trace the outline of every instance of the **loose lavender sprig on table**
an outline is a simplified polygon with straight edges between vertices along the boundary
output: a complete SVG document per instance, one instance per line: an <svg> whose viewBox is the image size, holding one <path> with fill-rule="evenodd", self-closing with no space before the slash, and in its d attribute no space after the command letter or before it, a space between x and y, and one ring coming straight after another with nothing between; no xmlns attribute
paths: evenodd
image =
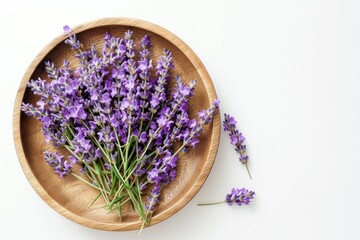
<svg viewBox="0 0 360 240"><path fill-rule="evenodd" d="M255 192L247 190L248 189L242 188L233 188L229 194L227 194L225 200L223 201L211 203L197 204L199 206L203 206L214 205L223 203L227 203L230 207L231 206L234 204L235 204L239 206L243 205L247 205L251 202L249 201L254 198Z"/></svg>
<svg viewBox="0 0 360 240"><path fill-rule="evenodd" d="M246 153L246 146L244 143L245 139L243 135L236 127L236 121L233 117L228 114L225 113L224 116L223 127L225 132L229 132L229 135L231 140L231 144L235 146L235 151L240 154L239 158L240 162L245 166L247 171L250 178L251 179L252 178L249 170L247 165L249 157Z"/></svg>
<svg viewBox="0 0 360 240"><path fill-rule="evenodd" d="M148 35L144 36L136 47L133 37L133 32L127 31L122 39L106 33L102 50L99 54L95 45L86 50L69 27L65 25L64 32L69 36L65 41L73 50L80 66L72 69L66 59L60 69L49 61L44 63L49 80L38 79L29 81L28 86L34 94L40 96L36 106L24 102L20 108L29 116L34 117L42 122L41 130L47 143L52 143L57 147L65 147L70 153L67 159L56 152L44 151L45 160L61 178L69 174L98 190L105 201L108 211L117 211L121 220L123 205L130 203L143 222L143 226L149 224L163 187L171 182L176 176L176 166L180 156L199 143L199 137L205 126L210 123L219 106L219 100L214 100L209 108L198 112L199 119L191 119L189 115L188 102L193 93L197 82L193 79L189 84L185 84L178 75L173 91L169 90L170 72L174 67L171 51L165 49L156 63L154 71L150 49L152 44ZM81 165L80 174L74 172L74 164ZM144 190L151 187L148 196ZM175 148L177 141L181 147ZM142 199L147 199L146 204Z"/></svg>

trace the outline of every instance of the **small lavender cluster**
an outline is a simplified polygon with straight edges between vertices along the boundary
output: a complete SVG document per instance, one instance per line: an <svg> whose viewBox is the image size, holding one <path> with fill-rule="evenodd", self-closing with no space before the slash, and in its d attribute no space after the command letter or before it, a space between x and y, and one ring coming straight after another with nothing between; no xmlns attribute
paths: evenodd
<svg viewBox="0 0 360 240"><path fill-rule="evenodd" d="M190 119L188 106L189 98L194 95L196 81L192 80L188 85L182 81L180 77L175 77L176 83L171 92L169 88L170 72L174 65L171 52L165 49L155 65L155 72L150 50L151 42L147 35L142 38L137 48L133 38L133 32L127 31L122 39L106 33L101 53L97 52L95 44L88 50L83 50L83 46L69 27L65 25L64 30L68 37L64 43L70 45L80 63L79 67L71 69L69 61L64 60L62 68L57 68L53 62L45 62L45 67L49 80L38 79L29 81L28 86L34 94L40 96L36 106L29 103L23 103L21 109L29 116L39 119L42 123L41 129L46 141L58 147L64 147L71 153L68 160L56 153L44 152L45 161L62 177L70 174L99 190L107 204L109 211L117 210L120 215L123 204L130 201L144 223L148 224L154 208L158 202L162 188L176 177L176 167L179 156L198 144L200 135L203 131L204 126L210 123L219 106L219 101L215 100L208 109L198 112L199 119ZM82 176L71 171L74 164L80 164ZM151 187L146 204L142 201L146 187ZM177 142L181 143L178 149L173 144Z"/></svg>
<svg viewBox="0 0 360 240"><path fill-rule="evenodd" d="M226 200L225 200L229 206L232 206L234 203L238 205L239 206L244 205L242 204L248 205L255 194L255 192L247 190L248 189L242 188L232 188L231 192L230 193L226 195Z"/></svg>
<svg viewBox="0 0 360 240"><path fill-rule="evenodd" d="M228 194L226 196L224 201L210 203L206 203L196 204L199 206L218 205L217 204L227 203L230 207L231 206L234 204L239 205L237 206L247 205L251 202L249 201L254 198L255 192L247 190L248 189L242 188L232 188L231 192Z"/></svg>
<svg viewBox="0 0 360 240"><path fill-rule="evenodd" d="M225 113L224 116L223 127L225 132L228 132L231 141L230 143L235 146L235 151L240 154L239 158L240 162L245 165L246 168L248 172L250 178L251 178L251 174L250 173L247 165L248 161L248 154L247 156L246 151L247 149L245 143L244 145L245 138L241 132L236 128L236 121L233 117L228 114Z"/></svg>

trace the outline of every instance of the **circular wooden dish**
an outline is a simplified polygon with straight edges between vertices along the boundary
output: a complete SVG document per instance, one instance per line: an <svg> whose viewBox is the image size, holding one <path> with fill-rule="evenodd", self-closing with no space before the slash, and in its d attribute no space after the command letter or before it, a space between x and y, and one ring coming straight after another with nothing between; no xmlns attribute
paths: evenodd
<svg viewBox="0 0 360 240"><path fill-rule="evenodd" d="M64 59L68 59L71 63L75 61L70 47L63 42L68 37L64 34L55 39L39 53L30 65L25 74L19 87L14 107L13 130L15 144L18 157L23 170L31 185L44 201L59 213L73 221L88 227L103 230L110 230L114 231L139 229L142 225L136 214L129 209L120 221L115 213L109 213L103 208L101 200L91 206L89 206L98 192L72 176L68 176L63 179L59 178L43 159L43 150L55 148L46 144L40 130L41 124L38 120L28 117L19 110L22 102L36 103L37 99L27 87L28 80L37 78L48 79L44 67L44 60L52 60L57 66L61 65ZM72 30L87 49L95 42L99 47L103 42L103 38L107 32L114 36L123 36L125 31L130 30L134 31L134 39L138 42L145 34L149 35L153 45L151 49L154 59L162 53L162 49L166 48L173 52L173 56L175 67L171 75L180 75L185 82L195 79L199 80L194 95L190 102L190 113L194 117L199 110L209 107L211 103L216 97L214 86L204 66L192 50L181 40L176 36L163 28L148 22L140 20L123 18L108 18L90 22L76 27ZM175 180L164 188L161 194L160 202L155 211L150 225L163 221L174 214L187 204L198 191L206 179L214 162L218 147L220 132L220 118L218 113L214 119L213 123L206 127L197 147L181 157L178 163L178 174Z"/></svg>

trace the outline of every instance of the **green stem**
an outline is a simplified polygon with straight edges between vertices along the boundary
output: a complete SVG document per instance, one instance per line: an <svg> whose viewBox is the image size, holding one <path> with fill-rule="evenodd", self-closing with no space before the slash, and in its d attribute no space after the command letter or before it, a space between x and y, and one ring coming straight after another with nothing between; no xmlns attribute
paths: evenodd
<svg viewBox="0 0 360 240"><path fill-rule="evenodd" d="M223 203L225 203L225 201L220 201L222 202L207 203L197 204L197 206L202 206L215 205Z"/></svg>
<svg viewBox="0 0 360 240"><path fill-rule="evenodd" d="M80 161L82 161L82 158L76 154L72 151L71 146L65 145L63 146L74 156Z"/></svg>
<svg viewBox="0 0 360 240"><path fill-rule="evenodd" d="M147 125L145 129L146 133L147 132L149 128L153 118L153 115L155 114L151 113L150 120L149 120Z"/></svg>
<svg viewBox="0 0 360 240"><path fill-rule="evenodd" d="M123 153L121 149L121 146L117 131L115 127L113 127L113 129L115 133L117 142L118 152L120 152L122 163L124 166L124 157Z"/></svg>
<svg viewBox="0 0 360 240"><path fill-rule="evenodd" d="M108 196L105 193L105 188L101 180L101 176L98 175L95 169L93 169L90 165L85 162L84 163L86 167L87 167L88 171L92 177L92 178L98 186L102 195L103 195L104 200L107 202L109 202ZM97 175L98 177L98 178L96 177ZM93 174L95 173L96 175Z"/></svg>
<svg viewBox="0 0 360 240"><path fill-rule="evenodd" d="M88 185L100 191L102 190L98 187L94 185L78 175L72 172L71 171L71 175L75 177Z"/></svg>
<svg viewBox="0 0 360 240"><path fill-rule="evenodd" d="M250 179L252 179L252 177L248 168L247 163L243 164L245 165L248 175L249 175Z"/></svg>
<svg viewBox="0 0 360 240"><path fill-rule="evenodd" d="M108 175L105 171L104 173L105 167L103 163L103 161L99 161L101 166L101 175L103 179L102 179L105 183L106 190L107 189L110 193L110 189L109 184L106 184L109 182Z"/></svg>
<svg viewBox="0 0 360 240"><path fill-rule="evenodd" d="M142 159L138 158L140 159L136 159L134 162L134 166L132 166L132 168L130 169L132 169L129 173L125 172L125 174L127 174L126 178L125 179L126 182L131 176L134 172L136 168L138 163L137 161L138 161L142 160ZM156 151L154 151L150 154L146 156L148 157L145 158L148 158L155 154L156 154L156 157L155 155L154 159L157 157ZM144 158L143 161L144 160L145 160Z"/></svg>

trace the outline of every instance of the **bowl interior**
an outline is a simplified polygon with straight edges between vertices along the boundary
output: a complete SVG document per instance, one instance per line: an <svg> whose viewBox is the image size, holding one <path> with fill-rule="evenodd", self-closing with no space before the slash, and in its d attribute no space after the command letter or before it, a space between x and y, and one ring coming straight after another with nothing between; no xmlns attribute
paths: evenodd
<svg viewBox="0 0 360 240"><path fill-rule="evenodd" d="M120 221L115 213L109 213L102 207L104 202L100 198L95 204L90 206L93 199L97 196L98 192L72 176L68 176L63 179L58 177L43 159L43 151L47 149L55 150L53 146L45 143L44 138L40 132L41 124L38 120L28 117L18 109L22 101L35 104L38 99L30 90L26 88L26 83L31 79L48 79L45 70L44 61L49 60L54 62L56 66L60 67L65 59L70 61L71 66L77 66L78 62L73 56L73 52L70 47L63 42L65 35L59 37L42 52L34 61L25 75L20 89L18 93L18 100L15 107L15 119L18 114L19 119L14 122L14 132L18 132L19 137L14 140L21 146L17 147L21 164L30 182L39 195L52 207L60 213L74 221L86 226L106 230L124 230L140 228L141 224L136 214L132 211L130 205L125 209L123 217ZM93 44L96 44L98 49L102 49L104 36L107 31L113 36L124 36L125 31L130 30L134 32L134 39L137 44L146 33L152 41L151 54L152 59L158 59L164 48L172 51L175 67L171 74L172 81L177 74L186 82L195 79L199 80L195 91L195 96L190 99L190 112L192 117L196 117L196 113L200 110L208 107L216 95L209 77L201 63L188 47L177 38L163 29L151 26L147 27L129 22L119 24L119 20L115 22L93 24L90 28L86 25L73 29L86 50ZM175 213L191 200L205 180L210 170L214 160L218 144L220 122L217 115L213 123L206 127L200 139L200 144L179 159L176 179L164 188L161 194L160 202L154 213L151 224L162 221ZM63 153L67 154L65 149L55 149Z"/></svg>

